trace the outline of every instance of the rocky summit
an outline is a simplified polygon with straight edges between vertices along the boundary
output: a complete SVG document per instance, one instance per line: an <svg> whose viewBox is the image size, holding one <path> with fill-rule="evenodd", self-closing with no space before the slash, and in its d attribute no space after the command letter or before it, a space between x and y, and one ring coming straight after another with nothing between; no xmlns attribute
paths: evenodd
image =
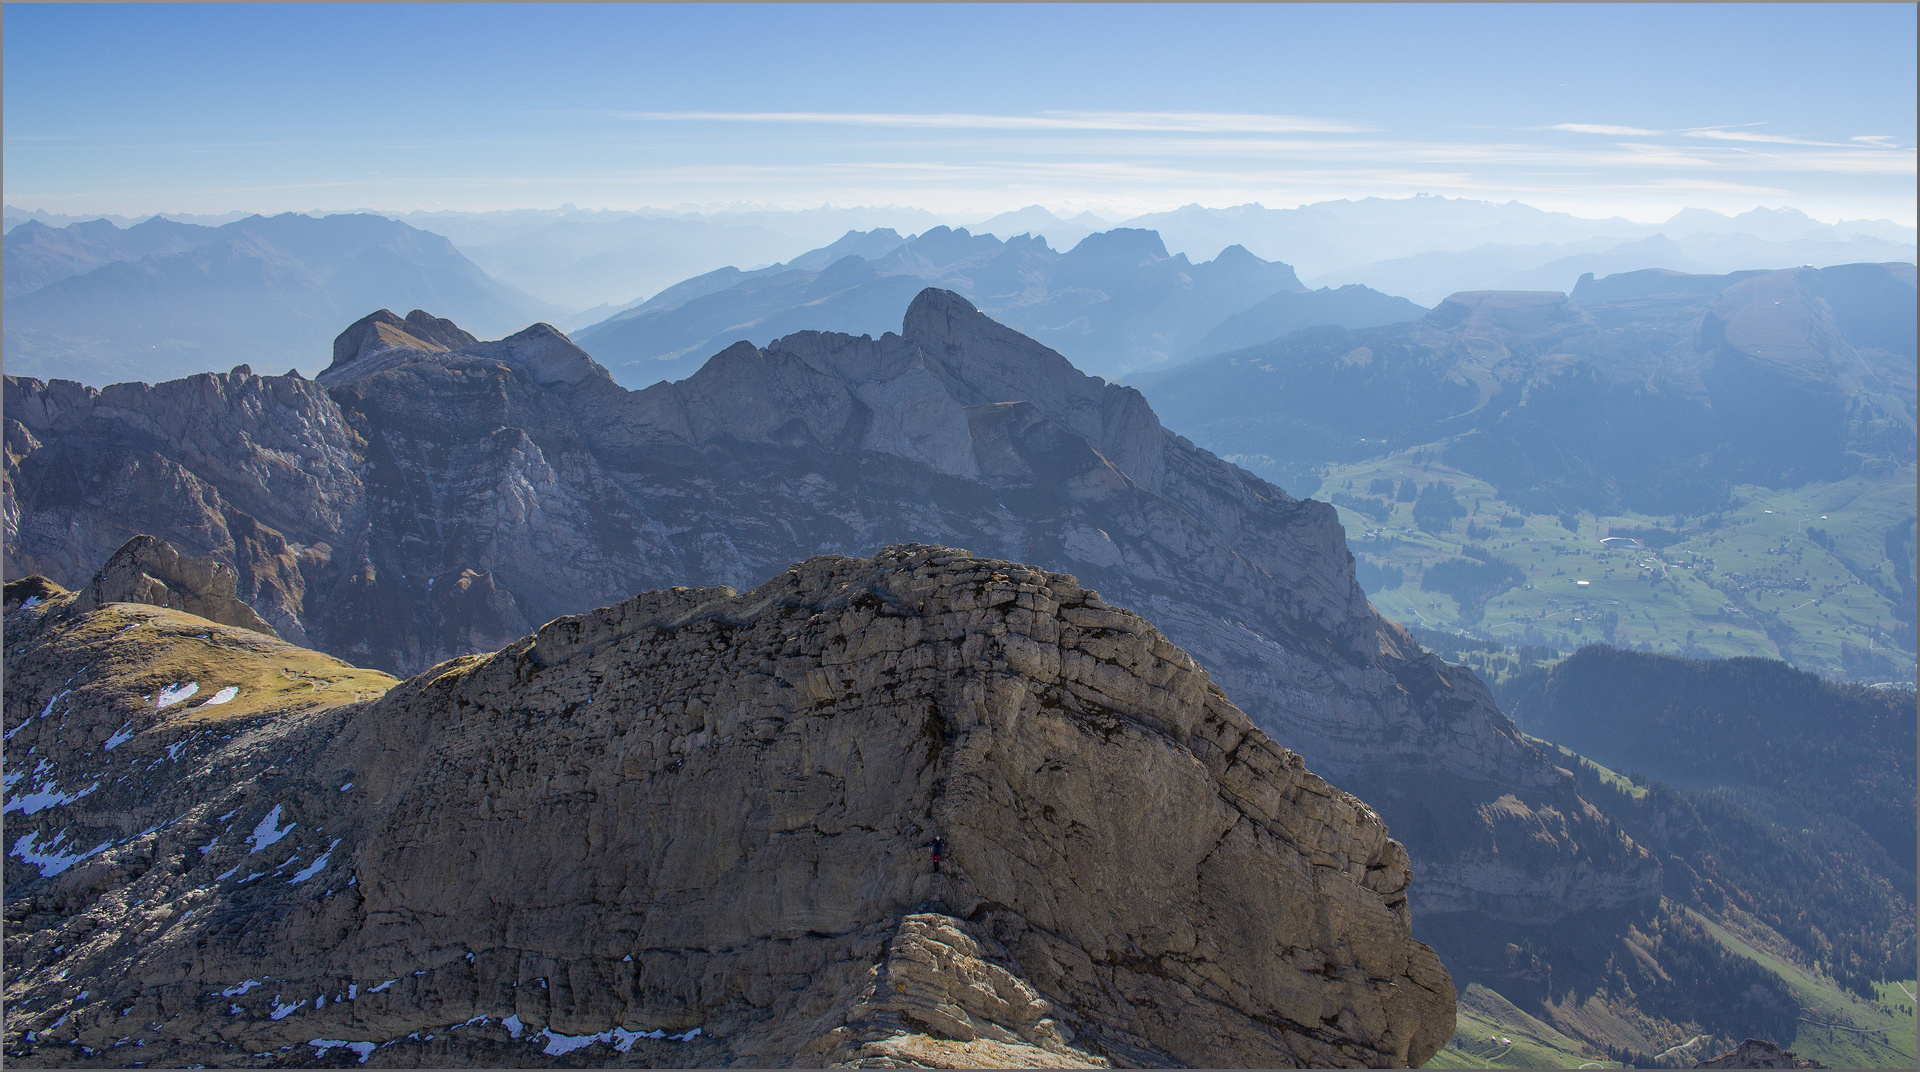
<svg viewBox="0 0 1920 1072"><path fill-rule="evenodd" d="M216 560L185 557L165 541L143 533L132 538L113 555L80 596L77 606L85 610L110 602L144 603L181 610L223 624L279 637L276 632L236 595L237 577L232 567Z"/></svg>
<svg viewBox="0 0 1920 1072"><path fill-rule="evenodd" d="M37 765L8 767L6 1055L16 1064L404 1065L1387 1066L1423 1063L1453 1032L1454 987L1431 949L1410 937L1408 857L1377 816L1262 733L1187 654L1150 625L1065 575L934 546L901 545L870 558L812 557L742 595L724 587L658 590L546 626L496 652L456 658L400 684L256 632L143 603L87 602L43 584L6 614L8 751Z"/></svg>
<svg viewBox="0 0 1920 1072"><path fill-rule="evenodd" d="M1295 497L1165 430L1139 392L1083 374L1057 353L983 315L956 294L929 288L914 300L898 333L874 337L810 332L725 348L688 379L630 392L562 334L542 324L497 341L468 343L431 315L378 313L343 333L334 364L316 379L235 372L93 390L73 382L6 378L6 555L9 576L37 573L77 588L128 538L143 531L235 567L239 594L286 640L401 676L457 656L500 649L549 620L672 586L753 587L820 553L861 556L902 541L962 548L1074 576L1164 629L1264 731L1379 811L1411 854L1422 880L1410 895L1418 924L1455 972L1547 977L1513 937L1544 949L1562 926L1626 929L1609 915L1658 903L1661 866L1579 795L1571 772L1518 732L1474 674L1430 655L1367 604L1333 506Z"/></svg>

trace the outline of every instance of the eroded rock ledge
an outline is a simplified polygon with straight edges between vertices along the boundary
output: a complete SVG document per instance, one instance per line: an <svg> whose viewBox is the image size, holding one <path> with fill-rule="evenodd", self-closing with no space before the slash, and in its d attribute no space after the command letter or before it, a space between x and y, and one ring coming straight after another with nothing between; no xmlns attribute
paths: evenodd
<svg viewBox="0 0 1920 1072"><path fill-rule="evenodd" d="M135 797L169 819L138 839L140 863L101 850L83 887L10 855L7 1050L15 1059L120 1063L130 1044L153 1063L609 1064L1385 1066L1423 1063L1453 1032L1454 987L1432 951L1409 936L1407 856L1373 812L1258 731L1179 647L1068 577L935 546L897 545L870 559L815 557L743 595L724 588L656 592L547 626L497 653L446 662L372 701L259 717L211 740L149 718L123 746L138 778L32 816L43 843L93 844ZM114 640L83 615L33 631L35 609L8 615L8 658L79 662ZM8 690L8 729L54 703ZM179 763L160 762L181 739L202 742ZM62 735L85 736L74 710Z"/></svg>

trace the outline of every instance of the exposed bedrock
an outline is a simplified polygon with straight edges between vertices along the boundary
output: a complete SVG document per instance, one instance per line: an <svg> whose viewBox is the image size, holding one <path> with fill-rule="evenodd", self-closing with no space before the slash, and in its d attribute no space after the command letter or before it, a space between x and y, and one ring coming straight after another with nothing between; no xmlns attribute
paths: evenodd
<svg viewBox="0 0 1920 1072"><path fill-rule="evenodd" d="M9 1053L30 1059L144 1040L142 1059L163 1063L311 1062L320 1043L372 1043L370 1063L685 1063L1384 1066L1422 1063L1452 1035L1454 988L1433 952L1410 936L1408 857L1373 812L1268 738L1161 632L1061 574L912 544L866 559L815 557L740 595L727 588L661 590L549 625L498 652L444 663L372 701L283 708L221 723L225 737L142 704L138 677L89 678L84 671L122 641L117 615L185 615L119 603L83 613L65 597L8 615L8 664L35 668L7 697L7 727L51 748L45 779L99 789L8 826L68 845L112 844L65 867L8 857ZM52 745L138 710L112 754ZM250 665L299 651L252 633ZM193 652L243 634L207 624L209 637L178 632ZM38 692L86 687L82 706Z"/></svg>

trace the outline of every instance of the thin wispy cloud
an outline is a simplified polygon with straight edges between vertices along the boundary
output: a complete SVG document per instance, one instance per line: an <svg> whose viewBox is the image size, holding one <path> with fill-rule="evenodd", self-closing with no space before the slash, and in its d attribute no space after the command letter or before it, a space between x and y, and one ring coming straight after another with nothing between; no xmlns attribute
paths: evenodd
<svg viewBox="0 0 1920 1072"><path fill-rule="evenodd" d="M1666 132L1622 125L1577 123L1561 123L1549 126L1544 129L1568 132L1612 136L1638 137L1659 135Z"/></svg>
<svg viewBox="0 0 1920 1072"><path fill-rule="evenodd" d="M1888 135L1854 136L1846 143L1814 140L1786 135L1764 133L1742 128L1760 125L1749 124L1691 128L1677 131L1666 131L1622 125L1583 123L1559 123L1537 129L1615 137L1647 138L1669 135L1704 140L1825 148L1896 148L1895 140Z"/></svg>
<svg viewBox="0 0 1920 1072"><path fill-rule="evenodd" d="M1052 111L1029 115L999 115L972 113L804 112L752 112L665 111L612 113L622 118L646 120L895 127L904 128L973 129L997 130L1202 132L1209 133L1363 133L1376 129L1367 125L1325 118L1270 114L1198 112L1092 112Z"/></svg>
<svg viewBox="0 0 1920 1072"><path fill-rule="evenodd" d="M1843 143L1814 141L1783 135L1768 134L1742 130L1708 128L1683 131L1684 136L1702 139L1752 143L1837 148L1855 148Z"/></svg>

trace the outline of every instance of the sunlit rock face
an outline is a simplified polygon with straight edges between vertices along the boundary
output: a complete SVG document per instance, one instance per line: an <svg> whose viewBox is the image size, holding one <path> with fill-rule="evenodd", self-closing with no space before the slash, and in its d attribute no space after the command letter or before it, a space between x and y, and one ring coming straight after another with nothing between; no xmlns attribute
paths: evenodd
<svg viewBox="0 0 1920 1072"><path fill-rule="evenodd" d="M557 621L495 653L453 660L368 699L391 682L268 637L153 606L112 602L89 610L65 592L7 615L9 744L46 757L8 859L9 1057L27 1063L137 1059L158 1064L571 1064L1392 1066L1423 1063L1453 1032L1454 987L1431 949L1410 937L1408 856L1373 812L1267 737L1164 634L1064 575L944 548L907 544L865 559L819 556L751 590L673 588ZM225 701L172 700L187 676ZM328 684L274 694L288 678Z"/></svg>

